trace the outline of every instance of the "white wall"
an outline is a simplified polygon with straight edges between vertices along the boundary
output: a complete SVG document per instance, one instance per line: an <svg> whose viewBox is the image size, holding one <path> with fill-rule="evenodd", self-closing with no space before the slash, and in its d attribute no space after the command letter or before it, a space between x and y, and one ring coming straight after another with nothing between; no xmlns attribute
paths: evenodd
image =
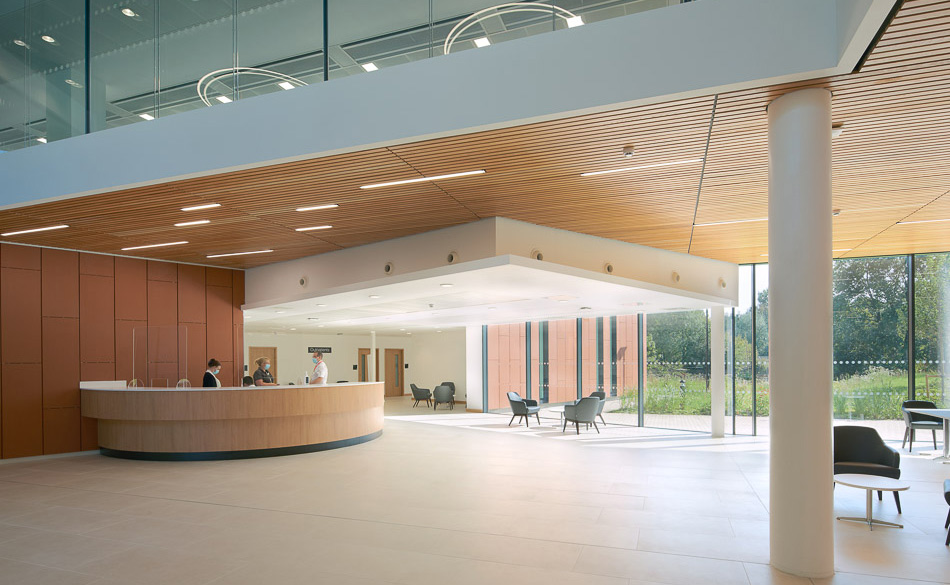
<svg viewBox="0 0 950 585"><path fill-rule="evenodd" d="M466 351L465 329L459 328L436 333L413 334L414 351L413 360L409 361L411 374L406 380L421 387L431 389L443 381L451 381L455 383L457 400L467 400Z"/></svg>
<svg viewBox="0 0 950 585"><path fill-rule="evenodd" d="M318 346L331 347L333 351L323 357L329 371L329 381L334 382L340 380L357 381L359 372L352 367L358 363L358 348L370 348L370 335L323 335L307 333L259 333L246 331L244 337L249 375L253 373L255 359L260 356L248 354L250 346L276 347L278 358L278 383L302 383L304 374L313 370L312 355L307 352L308 346ZM386 348L405 349L404 358L412 367L413 343L412 336L377 336L377 346L380 358L379 380L385 380L383 362ZM410 370L406 370L407 375L406 392L408 392L408 382L412 382Z"/></svg>
<svg viewBox="0 0 950 585"><path fill-rule="evenodd" d="M370 348L370 335L322 335L307 333L262 333L246 331L244 335L246 356L249 369L248 375L252 375L255 359L261 356L249 354L249 347L277 347L278 383L302 383L304 374L313 370L312 355L306 351L311 346L332 347L332 352L323 356L329 371L329 382L341 380L358 381L358 372L352 368L357 364L358 348ZM385 370L382 362L387 348L404 349L404 358L409 367L405 371L404 393L410 394L410 382L422 387L431 389L443 381L453 381L456 385L456 399L466 400L466 363L464 330L458 329L438 333L418 334L410 336L376 336L380 359L379 380L385 380Z"/></svg>

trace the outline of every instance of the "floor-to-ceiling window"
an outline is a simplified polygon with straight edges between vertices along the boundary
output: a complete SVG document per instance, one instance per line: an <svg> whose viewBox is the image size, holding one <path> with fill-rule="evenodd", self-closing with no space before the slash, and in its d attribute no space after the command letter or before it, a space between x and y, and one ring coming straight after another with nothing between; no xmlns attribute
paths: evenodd
<svg viewBox="0 0 950 585"><path fill-rule="evenodd" d="M834 356L834 417L841 420L861 421L876 427L885 438L901 438L904 431L900 404L908 398L907 346L908 316L908 256L837 259L834 264L833 328Z"/></svg>
<svg viewBox="0 0 950 585"><path fill-rule="evenodd" d="M936 254L922 254L914 256L914 306L914 373L915 399L932 401L940 408L950 407L950 398L947 393L950 374L948 363L950 359L950 253Z"/></svg>
<svg viewBox="0 0 950 585"><path fill-rule="evenodd" d="M706 311L683 311L648 315L646 321L647 377L644 395L644 424L648 426L703 431L711 430L710 419L711 407L709 388L709 340L708 317Z"/></svg>

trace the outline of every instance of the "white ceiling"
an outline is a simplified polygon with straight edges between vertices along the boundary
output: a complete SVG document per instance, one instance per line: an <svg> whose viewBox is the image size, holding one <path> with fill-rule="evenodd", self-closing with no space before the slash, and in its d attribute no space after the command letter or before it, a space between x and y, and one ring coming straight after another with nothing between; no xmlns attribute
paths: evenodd
<svg viewBox="0 0 950 585"><path fill-rule="evenodd" d="M652 289L644 284L617 277L590 273L561 266L542 268L505 264L467 270L448 275L421 278L344 291L281 304L245 310L245 329L252 332L296 331L301 332L406 334L436 331L467 326L616 315L702 309L716 305L707 300Z"/></svg>

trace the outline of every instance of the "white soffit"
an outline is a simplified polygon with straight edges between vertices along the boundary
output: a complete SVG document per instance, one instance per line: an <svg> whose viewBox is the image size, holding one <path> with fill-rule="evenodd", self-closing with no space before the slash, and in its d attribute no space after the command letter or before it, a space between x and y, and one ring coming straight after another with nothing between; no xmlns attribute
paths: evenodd
<svg viewBox="0 0 950 585"><path fill-rule="evenodd" d="M733 301L701 294L516 256L506 255L416 273L402 277L322 291L320 296L246 309L245 326L250 332L268 332L285 330L360 333L372 330L383 333L421 332L465 326L631 314L705 309L714 306L731 306Z"/></svg>

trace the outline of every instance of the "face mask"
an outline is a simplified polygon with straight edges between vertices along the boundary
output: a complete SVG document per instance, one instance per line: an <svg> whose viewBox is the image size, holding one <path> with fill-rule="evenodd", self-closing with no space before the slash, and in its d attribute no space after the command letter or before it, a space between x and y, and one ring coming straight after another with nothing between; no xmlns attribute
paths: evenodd
<svg viewBox="0 0 950 585"><path fill-rule="evenodd" d="M318 359L316 358L312 358L313 363L318 363Z"/></svg>
<svg viewBox="0 0 950 585"><path fill-rule="evenodd" d="M216 369L213 373L216 375L220 373L221 370L220 369Z"/></svg>
<svg viewBox="0 0 950 585"><path fill-rule="evenodd" d="M264 368L265 370L269 370L270 368L270 364L264 364Z"/></svg>

